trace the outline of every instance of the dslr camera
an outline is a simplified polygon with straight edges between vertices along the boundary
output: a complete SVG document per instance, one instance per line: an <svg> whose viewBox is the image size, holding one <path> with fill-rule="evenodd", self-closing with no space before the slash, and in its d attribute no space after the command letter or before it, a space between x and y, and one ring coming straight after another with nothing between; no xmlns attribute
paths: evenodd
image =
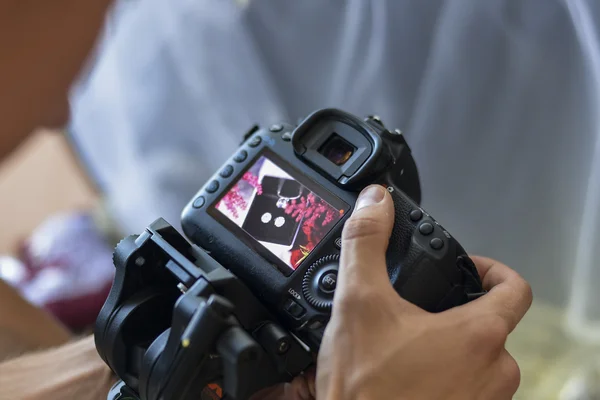
<svg viewBox="0 0 600 400"><path fill-rule="evenodd" d="M98 352L120 380L108 395L110 399L172 400L201 399L248 399L261 388L291 380L314 362L331 313L339 266L342 230L362 189L373 183L384 185L394 198L395 221L386 255L389 278L398 295L428 311L439 312L468 302L485 294L475 266L457 240L420 206L421 190L417 168L406 140L399 130L388 130L377 116L361 118L337 109L320 109L296 124L278 123L267 128L253 127L245 136L240 147L209 180L182 211L181 227L187 239L165 220L158 219L141 234L126 238L115 248L114 261L116 269L113 287L97 320L95 335Z"/></svg>

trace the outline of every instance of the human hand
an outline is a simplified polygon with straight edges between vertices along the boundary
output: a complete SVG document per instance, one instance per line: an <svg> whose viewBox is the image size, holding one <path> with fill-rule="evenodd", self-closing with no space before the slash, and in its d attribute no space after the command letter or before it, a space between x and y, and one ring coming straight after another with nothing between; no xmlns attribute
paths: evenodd
<svg viewBox="0 0 600 400"><path fill-rule="evenodd" d="M345 223L339 274L331 318L326 329L317 364L317 392L319 400L382 399L449 399L466 400L473 399L498 400L511 399L520 385L520 370L515 360L505 348L505 340L530 307L533 298L530 286L517 273L501 263L485 258L473 257L488 294L465 305L440 313L429 313L401 298L392 287L386 270L385 255L393 224L393 201L387 191L378 186L371 186L362 193L352 217Z"/></svg>

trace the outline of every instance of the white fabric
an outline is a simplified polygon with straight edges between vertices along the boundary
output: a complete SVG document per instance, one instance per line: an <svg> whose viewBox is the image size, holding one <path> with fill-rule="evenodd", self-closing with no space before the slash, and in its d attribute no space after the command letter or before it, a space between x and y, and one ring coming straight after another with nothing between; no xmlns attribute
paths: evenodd
<svg viewBox="0 0 600 400"><path fill-rule="evenodd" d="M600 316L600 295L593 294L600 283L600 127L598 116L600 87L599 27L600 3L595 0L426 0L251 1L245 6L231 0L143 0L122 16L91 77L73 96L72 134L85 162L98 179L126 232L139 232L158 215L177 225L181 208L208 177L236 147L243 133L254 123L268 124L281 120L294 120L319 107L332 106L362 115L377 113L387 125L403 129L414 152L422 178L424 206L472 252L499 258L531 280L537 300L571 306L572 326Z"/></svg>

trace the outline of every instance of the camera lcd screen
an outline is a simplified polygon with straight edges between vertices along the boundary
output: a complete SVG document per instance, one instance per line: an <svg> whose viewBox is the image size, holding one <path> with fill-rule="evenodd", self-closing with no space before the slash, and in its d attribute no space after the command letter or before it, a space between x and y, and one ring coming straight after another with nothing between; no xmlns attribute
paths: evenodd
<svg viewBox="0 0 600 400"><path fill-rule="evenodd" d="M283 169L284 161L273 162L274 157L261 155L242 175L216 204L214 208L236 226L240 228L254 240L274 255L290 269L294 271L331 230L348 210L349 206L307 179L299 179L291 174L291 168Z"/></svg>

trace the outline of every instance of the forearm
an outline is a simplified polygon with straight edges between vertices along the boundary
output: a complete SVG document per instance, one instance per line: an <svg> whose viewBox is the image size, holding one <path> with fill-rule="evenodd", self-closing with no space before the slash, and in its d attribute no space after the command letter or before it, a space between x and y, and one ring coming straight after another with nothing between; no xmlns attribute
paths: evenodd
<svg viewBox="0 0 600 400"><path fill-rule="evenodd" d="M111 372L98 355L95 348L92 336L52 349L37 353L32 353L0 364L0 399L11 399L34 400L40 399L53 400L75 399L80 400L104 400L113 382Z"/></svg>
<svg viewBox="0 0 600 400"><path fill-rule="evenodd" d="M71 84L78 74L94 45L103 25L106 13L113 0L55 0L51 1L17 0L0 0L0 48L2 52L0 58L0 116L2 121L2 135L0 135L0 160L18 145L36 128L41 124L52 124L63 120L68 108L67 98Z"/></svg>

